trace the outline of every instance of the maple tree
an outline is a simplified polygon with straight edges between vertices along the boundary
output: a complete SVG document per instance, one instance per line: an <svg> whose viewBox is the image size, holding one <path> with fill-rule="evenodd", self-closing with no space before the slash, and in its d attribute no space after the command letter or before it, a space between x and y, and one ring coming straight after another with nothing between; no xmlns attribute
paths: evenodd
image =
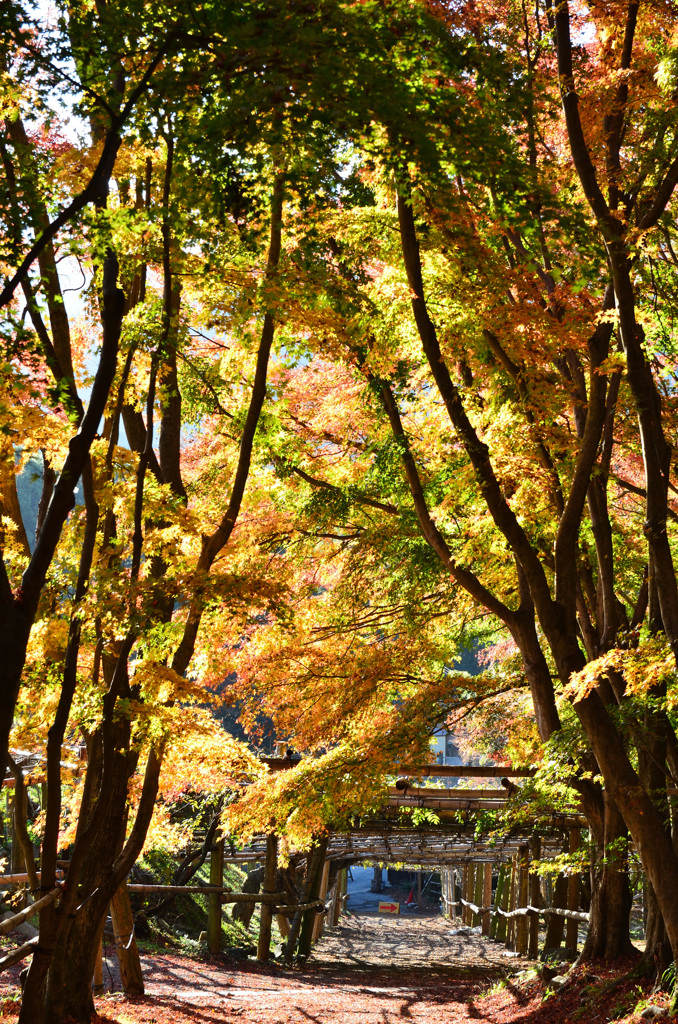
<svg viewBox="0 0 678 1024"><path fill-rule="evenodd" d="M388 109L389 48L381 38L396 22L377 5L353 10L355 34L347 37L343 5L164 9L122 4L113 6L72 5L51 25L13 5L6 10L2 197L6 231L6 374L3 569L2 749L6 750L11 724L15 741L45 750L47 785L41 852L41 887L52 889L60 844L72 841L68 880L60 900L40 913L40 937L26 977L20 1020L57 1022L66 1014L89 1020L93 963L108 904L144 846L159 792L169 801L186 785L220 787L260 773L250 754L239 744L223 745L205 704L205 686L223 670L224 655L215 658L208 629L217 620L222 649L234 644L243 625L280 603L275 579L248 564L249 530L239 524L274 343L285 362L284 303L297 300L307 253L295 238L295 225L322 193L359 191L335 124L338 117L369 134L366 108L355 104L345 68L362 66L365 79L380 77L372 105ZM16 495L15 458L31 456L42 452L42 493L33 549ZM87 744L88 768L67 801L62 801L62 747L82 736ZM69 310L57 266L64 259L85 268L86 304ZM69 141L47 103L55 93L77 107L83 140ZM417 29L424 13L403 8L404 24ZM84 503L76 508L74 491L81 476ZM300 30L309 47L299 65Z"/></svg>
<svg viewBox="0 0 678 1024"><path fill-rule="evenodd" d="M675 184L675 29L663 4L573 6L281 3L270 5L70 5L53 25L6 6L1 134L4 310L0 740L45 748L48 782L40 884L51 887L60 841L73 840L68 886L59 908L46 909L26 983L21 1020L89 1019L93 960L108 903L143 847L159 795L168 802L188 783L206 791L261 774L244 744L222 749L205 694L235 668L244 720L254 735L262 710L306 757L296 770L252 783L224 820L241 837L272 829L297 846L377 805L394 764L427 760L429 734L440 721L527 686L535 717L517 716L510 749L544 756L573 787L591 825L598 865L587 954L612 956L627 951L629 899L622 852L605 860L605 848L631 831L655 894L647 940L678 950L678 908L664 775L678 777L671 691L678 601L668 520L674 406L672 190ZM15 463L41 451L43 492L33 550L16 495ZM88 771L61 808L62 744L82 735L88 744ZM454 668L460 648L471 641L493 647L494 663L472 680ZM69 309L58 270L61 259L86 267L87 302ZM84 140L70 141L47 101L55 94L78 109ZM74 487L81 476L84 504L75 507Z"/></svg>
<svg viewBox="0 0 678 1024"><path fill-rule="evenodd" d="M631 832L651 884L648 947L665 961L676 953L675 871L665 779L675 779L673 618L675 614L670 459L675 414L672 284L675 261L670 205L678 171L671 141L675 134L674 23L663 4L531 9L519 5L441 8L441 18L477 44L456 84L468 102L462 118L438 124L439 159L429 163L411 154L403 138L363 157L363 174L374 195L373 208L321 212L325 304L315 302L311 362L284 383L292 418L271 457L286 487L268 527L289 554L303 550L293 625L271 622L269 639L255 638L243 656L242 685L303 748L334 752L354 731L366 742L361 715L396 706L411 681L423 708L440 712L463 691L453 673L444 686L445 644L428 649L429 631L481 610L511 637L532 696L538 734L555 751L565 718L571 735L573 709L583 731L578 765L561 745L573 785L590 823L599 859L586 954L614 956L627 951L630 899L621 854L604 856ZM434 684L420 662L413 673L408 629L416 633L415 657L441 670ZM429 63L424 73L440 97L444 80ZM405 699L402 736L414 719Z"/></svg>

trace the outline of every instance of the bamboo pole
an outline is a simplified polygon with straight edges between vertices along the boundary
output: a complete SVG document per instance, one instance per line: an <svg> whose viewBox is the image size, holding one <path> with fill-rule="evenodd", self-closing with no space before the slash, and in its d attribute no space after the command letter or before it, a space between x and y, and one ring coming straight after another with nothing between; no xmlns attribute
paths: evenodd
<svg viewBox="0 0 678 1024"><path fill-rule="evenodd" d="M21 946L16 948L0 959L0 972L10 967L19 962L33 952L38 944L39 937L37 935Z"/></svg>
<svg viewBox="0 0 678 1024"><path fill-rule="evenodd" d="M486 863L483 867L483 888L482 899L483 907L489 908L492 902L492 863ZM489 936L491 919L491 911L488 909L483 911L481 918L482 935Z"/></svg>
<svg viewBox="0 0 678 1024"><path fill-rule="evenodd" d="M464 864L462 870L462 887L463 899L472 901L473 895L471 889L470 878L470 874L473 868L472 864ZM462 922L463 926L469 926L471 921L471 913L467 906L462 903Z"/></svg>
<svg viewBox="0 0 678 1024"><path fill-rule="evenodd" d="M318 901L324 868L325 856L328 844L328 840L326 836L318 845L314 856L310 858L309 868L310 880L310 887L307 899ZM315 923L318 912L317 907L313 907L304 912L302 921L300 926L298 948L298 956L305 959L310 955Z"/></svg>
<svg viewBox="0 0 678 1024"><path fill-rule="evenodd" d="M344 914L347 909L346 904L347 898L348 868L344 868L341 873L341 886L340 909L340 916Z"/></svg>
<svg viewBox="0 0 678 1024"><path fill-rule="evenodd" d="M539 914L533 913L529 921L529 933L528 954L531 959L537 959L539 952ZM541 908L541 894L539 881L539 877L536 873L532 873L529 877L530 903L531 907ZM539 860L541 855L541 845L539 837L534 837L531 844L531 850L532 860Z"/></svg>
<svg viewBox="0 0 678 1024"><path fill-rule="evenodd" d="M505 912L509 910L510 899L511 865L503 864L504 873L501 898L497 910ZM498 919L496 933L496 939L501 942L506 942L507 930L507 920L502 917L500 912Z"/></svg>
<svg viewBox="0 0 678 1024"><path fill-rule="evenodd" d="M284 892L268 894L256 894L233 892L229 886L205 885L173 885L129 883L127 887L129 892L136 892L163 895L176 893L181 894L195 894L204 895L217 894L220 898L220 902L225 903L250 902L254 903L263 902L275 903L286 902L290 896Z"/></svg>
<svg viewBox="0 0 678 1024"><path fill-rule="evenodd" d="M0 875L0 888L8 887L16 884L30 882L29 876L27 872L20 872L15 874L10 874ZM60 870L56 872L56 880L62 880L64 876L64 872ZM36 873L38 881L41 879L41 872L37 871Z"/></svg>
<svg viewBox="0 0 678 1024"><path fill-rule="evenodd" d="M508 912L509 914L516 909L517 876L517 855L514 854L511 860L511 874L509 886L509 895ZM507 924L505 944L507 949L514 950L515 924L515 918L509 917Z"/></svg>
<svg viewBox="0 0 678 1024"><path fill-rule="evenodd" d="M472 900L478 906L482 906L483 886L484 864L479 863L475 865L475 881ZM472 927L477 927L481 925L481 918L480 914L474 912L472 918Z"/></svg>
<svg viewBox="0 0 678 1024"><path fill-rule="evenodd" d="M263 962L268 961L270 954L271 931L273 914L273 906L263 902L261 908L260 924L257 953L257 959ZM264 894L274 894L277 872L277 837L273 834L267 835L265 871L263 887Z"/></svg>
<svg viewBox="0 0 678 1024"><path fill-rule="evenodd" d="M276 921L282 938L285 939L289 936L290 930L290 923L288 917L281 913L276 913Z"/></svg>
<svg viewBox="0 0 678 1024"><path fill-rule="evenodd" d="M490 938L496 939L499 924L501 917L497 911L501 906L504 885L505 871L505 866L503 863L499 865L497 881L494 897L494 902L495 912L492 917L490 927Z"/></svg>
<svg viewBox="0 0 678 1024"><path fill-rule="evenodd" d="M319 897L325 904L329 879L330 864L330 860L325 860L323 867L320 886ZM325 918L323 914L316 914L313 928L312 941L317 942L323 934L323 925Z"/></svg>
<svg viewBox="0 0 678 1024"><path fill-rule="evenodd" d="M55 901L61 892L61 888L57 887L49 892L42 898L20 912L0 923L0 935L7 934L16 927L41 910Z"/></svg>
<svg viewBox="0 0 678 1024"><path fill-rule="evenodd" d="M221 946L221 912L222 901L217 893L213 892L208 896L208 912L207 939L208 951L212 954L219 953ZM219 838L213 847L210 856L210 882L212 886L222 886L223 882L224 856L224 838Z"/></svg>
<svg viewBox="0 0 678 1024"><path fill-rule="evenodd" d="M581 879L578 872L573 872L568 879L567 910L576 912L579 905ZM566 925L566 947L576 955L578 946L578 922L576 918L568 917ZM579 829L570 829L569 836L569 852L572 854L577 852L580 846L581 835Z"/></svg>
<svg viewBox="0 0 678 1024"><path fill-rule="evenodd" d="M116 952L120 968L120 975L124 993L128 996L144 996L144 988L143 977L137 944L134 933L134 919L126 883L124 880L111 900L111 915L115 939Z"/></svg>
<svg viewBox="0 0 678 1024"><path fill-rule="evenodd" d="M92 986L92 991L94 996L102 996L104 992L103 975L103 945L102 938L100 938L95 962Z"/></svg>
<svg viewBox="0 0 678 1024"><path fill-rule="evenodd" d="M518 859L518 893L517 897L518 907L522 909L528 906L528 876L529 854L527 846L522 846ZM527 954L528 944L528 926L527 917L522 915L516 918L516 952L522 955Z"/></svg>
<svg viewBox="0 0 678 1024"><path fill-rule="evenodd" d="M307 859L307 871L301 901L294 914L285 948L284 957L285 961L289 962L293 955L302 925L303 912L302 907L309 902L317 874L319 880L319 872L318 868L324 860L329 839L325 838L317 841Z"/></svg>

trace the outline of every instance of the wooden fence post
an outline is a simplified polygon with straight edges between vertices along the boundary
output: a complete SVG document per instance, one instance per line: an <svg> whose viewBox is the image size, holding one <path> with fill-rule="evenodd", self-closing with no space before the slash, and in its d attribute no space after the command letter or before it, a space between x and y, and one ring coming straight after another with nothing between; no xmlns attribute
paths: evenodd
<svg viewBox="0 0 678 1024"><path fill-rule="evenodd" d="M517 887L517 855L514 854L511 863L511 875L509 887L509 900L508 911L511 912L516 909ZM505 944L507 949L515 949L514 939L516 932L516 918L511 918L507 920L506 937Z"/></svg>
<svg viewBox="0 0 678 1024"><path fill-rule="evenodd" d="M501 923L503 919L499 913L496 913L497 909L503 908L503 902L506 874L506 865L502 862L499 866L498 872L497 885L495 890L494 903L495 913L492 918L490 928L490 938L495 939L500 938L499 932Z"/></svg>
<svg viewBox="0 0 678 1024"><path fill-rule="evenodd" d="M312 929L315 916L315 908L310 908L305 911L297 910L292 921L285 949L284 957L286 961L291 960L298 938L299 956L307 956L310 951ZM316 898L320 885L322 868L329 840L327 835L315 844L308 856L306 878L300 903L304 904Z"/></svg>
<svg viewBox="0 0 678 1024"><path fill-rule="evenodd" d="M528 906L528 875L529 855L527 846L521 846L518 861L518 887L517 904L520 909ZM528 925L527 916L518 916L516 920L516 952L522 955L527 954L528 942Z"/></svg>
<svg viewBox="0 0 678 1024"><path fill-rule="evenodd" d="M539 915L533 912L529 919L529 939L528 954L531 959L537 959L539 952ZM541 896L539 875L533 872L530 876L530 905L539 908L541 907ZM535 837L532 841L532 860L536 861L540 859L541 855L541 843L539 837Z"/></svg>
<svg viewBox="0 0 678 1024"><path fill-rule="evenodd" d="M467 863L462 866L462 881L461 888L463 899L468 901L472 899L471 892L471 887L469 877L472 870L472 865ZM471 912L468 907L462 904L462 910L461 914L462 920L462 925L467 926L470 924Z"/></svg>
<svg viewBox="0 0 678 1024"><path fill-rule="evenodd" d="M475 866L475 883L471 900L477 906L482 906L483 886L483 881L484 865L478 862ZM478 927L481 923L481 914L472 913L472 927Z"/></svg>
<svg viewBox="0 0 678 1024"><path fill-rule="evenodd" d="M103 935L99 942L95 964L92 985L92 991L94 996L101 996L104 994L103 973Z"/></svg>
<svg viewBox="0 0 678 1024"><path fill-rule="evenodd" d="M221 925L222 905L219 893L213 893L208 896L208 916L207 939L208 950L212 954L219 953L221 946ZM224 854L224 838L218 838L210 854L210 885L223 886Z"/></svg>
<svg viewBox="0 0 678 1024"><path fill-rule="evenodd" d="M325 860L323 867L319 892L318 897L324 901L326 900L328 887L330 867L330 860ZM315 942L322 936L325 917L323 914L316 911L312 936L312 941Z"/></svg>
<svg viewBox="0 0 678 1024"><path fill-rule="evenodd" d="M113 897L110 905L113 928L123 990L126 995L135 996L144 995L144 985L138 949L134 935L134 920L126 881L123 881Z"/></svg>
<svg viewBox="0 0 678 1024"><path fill-rule="evenodd" d="M489 908L481 914L481 921L482 935L489 937L491 920L491 912L490 908L492 903L492 863L485 863L483 866L483 881L482 906Z"/></svg>
<svg viewBox="0 0 678 1024"><path fill-rule="evenodd" d="M338 926L341 907L341 873L339 870L336 876L334 885L332 891L332 895L330 915L330 926L334 927Z"/></svg>
<svg viewBox="0 0 678 1024"><path fill-rule="evenodd" d="M568 879L567 909L577 911L579 906L581 880L579 872L573 872ZM566 927L566 947L576 955L578 946L578 921L567 918ZM569 834L569 853L576 853L580 846L581 835L579 829L571 828Z"/></svg>
<svg viewBox="0 0 678 1024"><path fill-rule="evenodd" d="M257 960L266 962L270 956L271 931L273 915L273 905L262 902L260 914L260 924L257 953ZM263 893L272 893L276 891L277 861L277 837L273 834L268 834L266 841L266 855Z"/></svg>

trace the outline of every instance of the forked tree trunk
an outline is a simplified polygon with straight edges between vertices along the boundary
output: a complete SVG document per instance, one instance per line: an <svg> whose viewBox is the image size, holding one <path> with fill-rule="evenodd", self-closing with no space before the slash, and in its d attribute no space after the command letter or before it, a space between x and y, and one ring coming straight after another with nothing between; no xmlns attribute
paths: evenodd
<svg viewBox="0 0 678 1024"><path fill-rule="evenodd" d="M119 885L113 874L113 865L121 849L126 813L128 780L137 763L137 754L127 754L130 738L129 724L123 720L114 724L110 739L114 752L106 779L106 791L101 804L90 795L99 791L103 779L101 749L97 736L89 743L90 753L80 823L67 880L71 897L76 886L77 894L70 914L62 908L40 922L40 943L53 950L52 958L35 959L28 972L19 1020L21 1024L59 1024L67 1015L79 1022L88 1022L94 1009L91 985L97 953L109 904ZM78 862L84 842L87 846L82 867L78 868Z"/></svg>

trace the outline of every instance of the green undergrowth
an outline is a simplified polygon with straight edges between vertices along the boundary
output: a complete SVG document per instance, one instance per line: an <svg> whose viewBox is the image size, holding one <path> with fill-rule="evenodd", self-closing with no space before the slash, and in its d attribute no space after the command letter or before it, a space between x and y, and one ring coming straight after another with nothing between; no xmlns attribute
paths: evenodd
<svg viewBox="0 0 678 1024"><path fill-rule="evenodd" d="M206 933L208 916L208 895L192 894L179 894L158 915L149 915L148 910L160 902L160 898L145 894L135 897L132 893L132 903L137 924L137 940L140 947L149 952L171 947L188 956L201 957L207 955ZM221 923L221 950L244 949L256 944L260 919L260 906L256 906L248 928L231 917L232 907L227 905L222 908ZM155 884L172 884L177 861L165 851L153 850L147 852L138 865L142 872L152 877ZM222 884L240 892L247 873L234 864L226 864ZM210 866L206 862L187 884L194 885L209 885ZM274 920L272 931L272 947L280 942L280 934Z"/></svg>

